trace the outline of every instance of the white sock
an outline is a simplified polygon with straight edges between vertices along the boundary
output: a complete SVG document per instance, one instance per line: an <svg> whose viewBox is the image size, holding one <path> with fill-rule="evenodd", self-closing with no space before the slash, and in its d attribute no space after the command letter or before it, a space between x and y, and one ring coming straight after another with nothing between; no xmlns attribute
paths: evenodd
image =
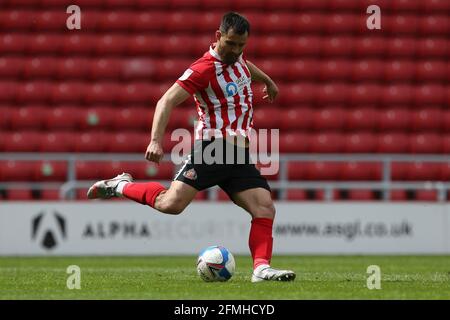
<svg viewBox="0 0 450 320"><path fill-rule="evenodd" d="M130 182L127 181L120 181L117 186L115 190L116 195L118 196L122 196L123 198L123 189L126 184Z"/></svg>

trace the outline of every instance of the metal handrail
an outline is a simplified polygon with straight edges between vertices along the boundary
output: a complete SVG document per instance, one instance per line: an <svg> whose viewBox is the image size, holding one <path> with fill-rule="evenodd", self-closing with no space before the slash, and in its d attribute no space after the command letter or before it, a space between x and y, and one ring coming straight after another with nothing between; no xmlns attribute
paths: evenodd
<svg viewBox="0 0 450 320"><path fill-rule="evenodd" d="M338 189L370 189L383 191L383 199L387 201L390 197L390 190L397 189L406 189L417 190L422 189L438 191L438 201L445 201L450 186L450 182L437 181L395 182L391 181L391 162L418 162L441 163L450 163L450 155L438 155L422 154L418 155L396 154L279 154L279 160L280 166L279 177L278 181L270 181L271 188L280 191L280 200L286 199L286 191L290 189L305 189L314 190L321 189L325 190L325 200L332 200L333 190ZM0 188L20 188L49 189L59 189L61 198L74 198L73 190L89 187L94 181L84 181L76 179L75 165L76 161L145 161L143 154L106 153L28 153L0 153L0 160L33 161L68 161L68 172L67 181L62 183L56 182L0 182ZM356 182L328 181L310 181L306 182L288 181L287 176L287 165L288 161L315 162L381 162L383 166L382 181L360 181ZM171 154L165 154L162 161L172 161ZM213 188L210 197L215 200L217 188ZM169 180L158 181L167 186L171 184ZM174 157L178 160L182 158L179 156Z"/></svg>

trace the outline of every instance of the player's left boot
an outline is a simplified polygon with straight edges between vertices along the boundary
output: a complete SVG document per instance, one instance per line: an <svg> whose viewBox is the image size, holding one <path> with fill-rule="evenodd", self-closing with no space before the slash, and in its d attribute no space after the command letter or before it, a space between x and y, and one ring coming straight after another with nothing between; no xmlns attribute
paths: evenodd
<svg viewBox="0 0 450 320"><path fill-rule="evenodd" d="M292 281L295 279L296 275L293 271L289 270L279 270L272 268L268 265L259 265L253 272L251 282L272 281Z"/></svg>
<svg viewBox="0 0 450 320"><path fill-rule="evenodd" d="M106 180L97 181L94 185L91 186L87 193L87 199L108 199L112 197L117 197L116 190L119 183L123 181L128 182L132 182L133 178L130 174L126 173L122 173L114 178Z"/></svg>

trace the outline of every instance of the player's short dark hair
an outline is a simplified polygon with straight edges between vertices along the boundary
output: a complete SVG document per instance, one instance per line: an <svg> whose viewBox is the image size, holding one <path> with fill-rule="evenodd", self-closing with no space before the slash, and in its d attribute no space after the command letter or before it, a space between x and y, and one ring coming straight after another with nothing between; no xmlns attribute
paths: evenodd
<svg viewBox="0 0 450 320"><path fill-rule="evenodd" d="M246 33L250 34L250 25L247 19L241 15L237 13L233 12L227 12L222 18L220 27L220 31L223 33L228 33L229 29L233 29L234 32L240 35L242 35Z"/></svg>

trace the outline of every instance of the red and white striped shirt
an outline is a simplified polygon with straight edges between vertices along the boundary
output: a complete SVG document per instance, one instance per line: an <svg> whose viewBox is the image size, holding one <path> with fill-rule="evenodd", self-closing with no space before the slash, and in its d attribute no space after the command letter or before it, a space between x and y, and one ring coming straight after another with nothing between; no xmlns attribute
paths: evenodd
<svg viewBox="0 0 450 320"><path fill-rule="evenodd" d="M245 60L241 54L236 63L229 65L223 63L218 55L211 46L209 50L199 59L192 64L176 82L187 91L194 96L196 103L199 120L195 128L195 139L207 139L213 136L218 137L241 135L247 137L249 137L253 122L252 118L253 112L252 103L251 76Z"/></svg>

